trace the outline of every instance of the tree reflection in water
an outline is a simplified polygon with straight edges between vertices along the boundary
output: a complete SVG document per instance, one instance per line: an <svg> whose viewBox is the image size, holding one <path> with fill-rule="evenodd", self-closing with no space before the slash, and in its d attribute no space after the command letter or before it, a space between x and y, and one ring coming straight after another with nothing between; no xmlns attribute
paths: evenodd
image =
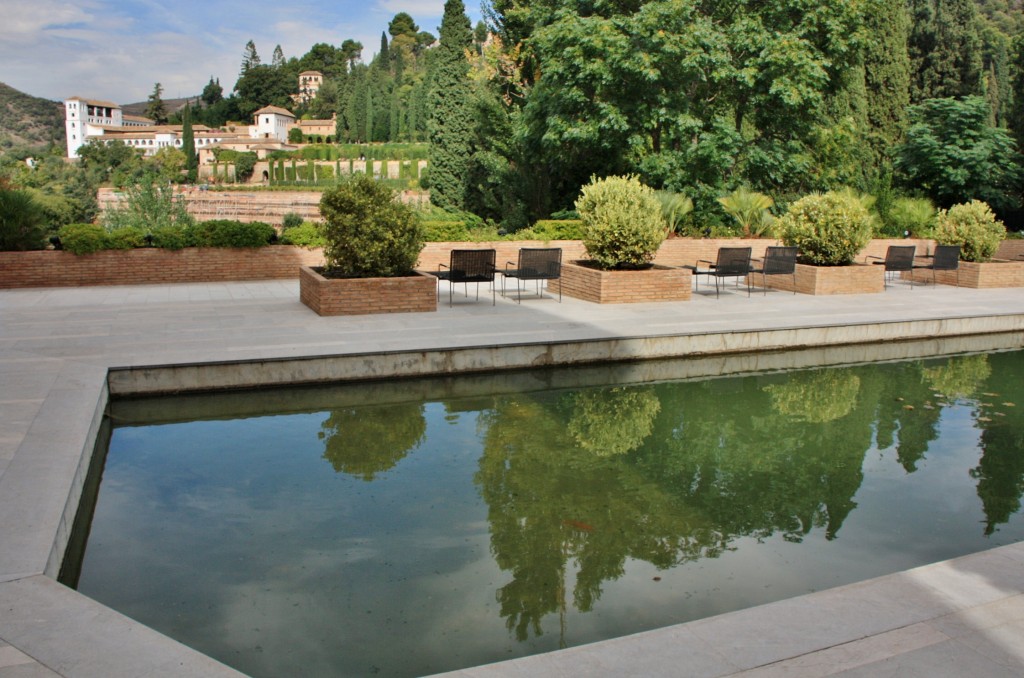
<svg viewBox="0 0 1024 678"><path fill-rule="evenodd" d="M854 497L863 482L863 460L869 449L894 449L898 461L908 474L915 471L935 437L942 407L956 399L974 398L981 388L1004 392L999 383L1016 378L1010 369L992 378L987 355L928 361L705 381L582 390L572 395L542 394L496 398L494 407L481 415L484 450L475 479L488 506L492 551L500 567L512 576L496 593L507 628L521 641L541 633L543 617L558 612L563 638L569 594L576 611L588 612L601 596L603 584L623 576L627 559L643 560L663 569L703 558L715 558L742 537L762 540L778 533L788 541L800 541L817 528L830 540L838 537L844 521L856 507ZM1023 403L984 431L985 453L975 473L990 530L1018 509L1024 483ZM567 591L569 568L575 569L575 585Z"/></svg>
<svg viewBox="0 0 1024 678"><path fill-rule="evenodd" d="M343 472L370 481L378 474L390 469L420 444L426 431L426 421L424 417L424 406L420 403L402 403L398 404L339 408L332 411L327 419L322 423L319 437L325 441L325 450L323 455L337 472Z"/></svg>

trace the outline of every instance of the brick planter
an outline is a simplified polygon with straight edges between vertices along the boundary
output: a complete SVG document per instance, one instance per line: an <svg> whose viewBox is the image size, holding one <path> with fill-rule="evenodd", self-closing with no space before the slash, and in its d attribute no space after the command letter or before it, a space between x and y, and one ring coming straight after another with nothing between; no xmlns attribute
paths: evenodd
<svg viewBox="0 0 1024 678"><path fill-rule="evenodd" d="M876 293L884 292L884 266L854 264L846 266L835 266L831 267L796 264L796 292L814 295L830 295ZM793 278L787 274L767 277L767 286L771 288L793 291ZM754 275L753 280L754 285L761 285L761 275Z"/></svg>
<svg viewBox="0 0 1024 678"><path fill-rule="evenodd" d="M597 303L633 303L663 301L685 301L691 298L691 270L656 266L646 270L632 271L604 271L584 265L580 262L567 262L563 264L561 279L548 281L548 290L556 295L560 288L563 295Z"/></svg>
<svg viewBox="0 0 1024 678"><path fill-rule="evenodd" d="M303 303L321 316L407 312L433 312L437 310L436 278L420 272L408 277L333 279L325 278L311 267L303 266L300 270L300 298Z"/></svg>
<svg viewBox="0 0 1024 678"><path fill-rule="evenodd" d="M291 246L275 245L261 248L187 248L180 250L145 248L129 250L107 250L89 254L77 255L64 251L0 252L0 289L43 287L58 287L216 282L279 279L294 279L296 269L302 265L320 265L323 261L321 249L309 250Z"/></svg>
<svg viewBox="0 0 1024 678"><path fill-rule="evenodd" d="M994 260L989 262L979 263L961 261L959 265L959 286L978 289L1016 287L1024 287L1024 261L1002 261ZM938 284L957 286L958 282L957 271L936 271L934 280ZM913 274L915 282L931 283L933 278L931 270L915 270ZM906 278L908 274L904 273L902 277Z"/></svg>

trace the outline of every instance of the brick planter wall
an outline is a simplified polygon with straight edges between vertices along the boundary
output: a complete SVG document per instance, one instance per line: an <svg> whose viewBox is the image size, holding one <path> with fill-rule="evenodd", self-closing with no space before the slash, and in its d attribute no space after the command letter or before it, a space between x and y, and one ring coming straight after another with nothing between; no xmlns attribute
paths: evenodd
<svg viewBox="0 0 1024 678"><path fill-rule="evenodd" d="M956 271L936 271L934 279L937 284L950 285L978 289L1016 287L1024 287L1024 260L1020 261L993 261L981 263L960 261L959 279ZM915 270L913 274L915 282L931 283L933 279L931 270ZM909 274L905 273L901 275L905 278Z"/></svg>
<svg viewBox="0 0 1024 678"><path fill-rule="evenodd" d="M382 278L326 279L307 265L300 268L300 300L319 315L324 316L406 312L432 312L437 310L437 281L433 276L418 273L409 277Z"/></svg>
<svg viewBox="0 0 1024 678"><path fill-rule="evenodd" d="M1019 238L1002 241L994 256L995 259L999 259L1015 261L1018 260L1024 261L1024 238Z"/></svg>
<svg viewBox="0 0 1024 678"><path fill-rule="evenodd" d="M563 263L561 279L548 281L548 290L555 295L561 290L563 295L597 303L633 303L663 301L682 301L691 299L691 271L687 269L669 268L661 266L639 271L604 271L581 265L577 262Z"/></svg>
<svg viewBox="0 0 1024 678"><path fill-rule="evenodd" d="M269 246L260 248L187 248L180 250L149 248L129 250L107 250L81 256L62 251L0 252L0 289L39 287L183 283L281 279L295 279L301 265L321 265L323 261L321 249L309 250L291 246Z"/></svg>
<svg viewBox="0 0 1024 678"><path fill-rule="evenodd" d="M884 266L854 264L849 266L824 267L797 264L796 271L796 291L803 294L824 295L879 293L884 291ZM793 278L787 274L767 277L767 286L771 288L793 291ZM755 285L761 285L761 276L757 275L753 277Z"/></svg>

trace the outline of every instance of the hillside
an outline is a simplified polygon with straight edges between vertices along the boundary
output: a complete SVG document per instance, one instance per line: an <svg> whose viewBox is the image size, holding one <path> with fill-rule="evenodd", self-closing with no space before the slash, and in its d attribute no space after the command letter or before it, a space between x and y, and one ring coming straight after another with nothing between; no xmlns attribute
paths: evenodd
<svg viewBox="0 0 1024 678"><path fill-rule="evenodd" d="M62 143L64 138L64 109L62 103L28 95L0 82L0 148L8 148L12 146L42 146L52 142Z"/></svg>

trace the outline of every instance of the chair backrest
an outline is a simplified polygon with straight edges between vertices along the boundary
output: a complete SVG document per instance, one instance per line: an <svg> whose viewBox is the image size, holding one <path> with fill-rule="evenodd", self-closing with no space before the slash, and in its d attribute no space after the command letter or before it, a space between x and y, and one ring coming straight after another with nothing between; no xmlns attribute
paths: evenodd
<svg viewBox="0 0 1024 678"><path fill-rule="evenodd" d="M763 262L764 265L763 270L765 275L780 274L794 274L798 253L798 247L768 246L766 250Z"/></svg>
<svg viewBox="0 0 1024 678"><path fill-rule="evenodd" d="M886 255L884 265L886 271L911 271L913 268L913 263L916 252L916 247L912 245L908 246L889 246Z"/></svg>
<svg viewBox="0 0 1024 678"><path fill-rule="evenodd" d="M960 245L937 245L933 254L933 259L932 268L935 270L957 270L959 265L960 255Z"/></svg>
<svg viewBox="0 0 1024 678"><path fill-rule="evenodd" d="M450 259L450 282L488 282L494 280L495 271L496 249L452 249Z"/></svg>
<svg viewBox="0 0 1024 678"><path fill-rule="evenodd" d="M556 279L560 277L562 248L521 248L519 252L518 273L517 277L525 279Z"/></svg>
<svg viewBox="0 0 1024 678"><path fill-rule="evenodd" d="M750 270L750 262L752 247L723 247L719 248L715 270L716 275L746 275Z"/></svg>

